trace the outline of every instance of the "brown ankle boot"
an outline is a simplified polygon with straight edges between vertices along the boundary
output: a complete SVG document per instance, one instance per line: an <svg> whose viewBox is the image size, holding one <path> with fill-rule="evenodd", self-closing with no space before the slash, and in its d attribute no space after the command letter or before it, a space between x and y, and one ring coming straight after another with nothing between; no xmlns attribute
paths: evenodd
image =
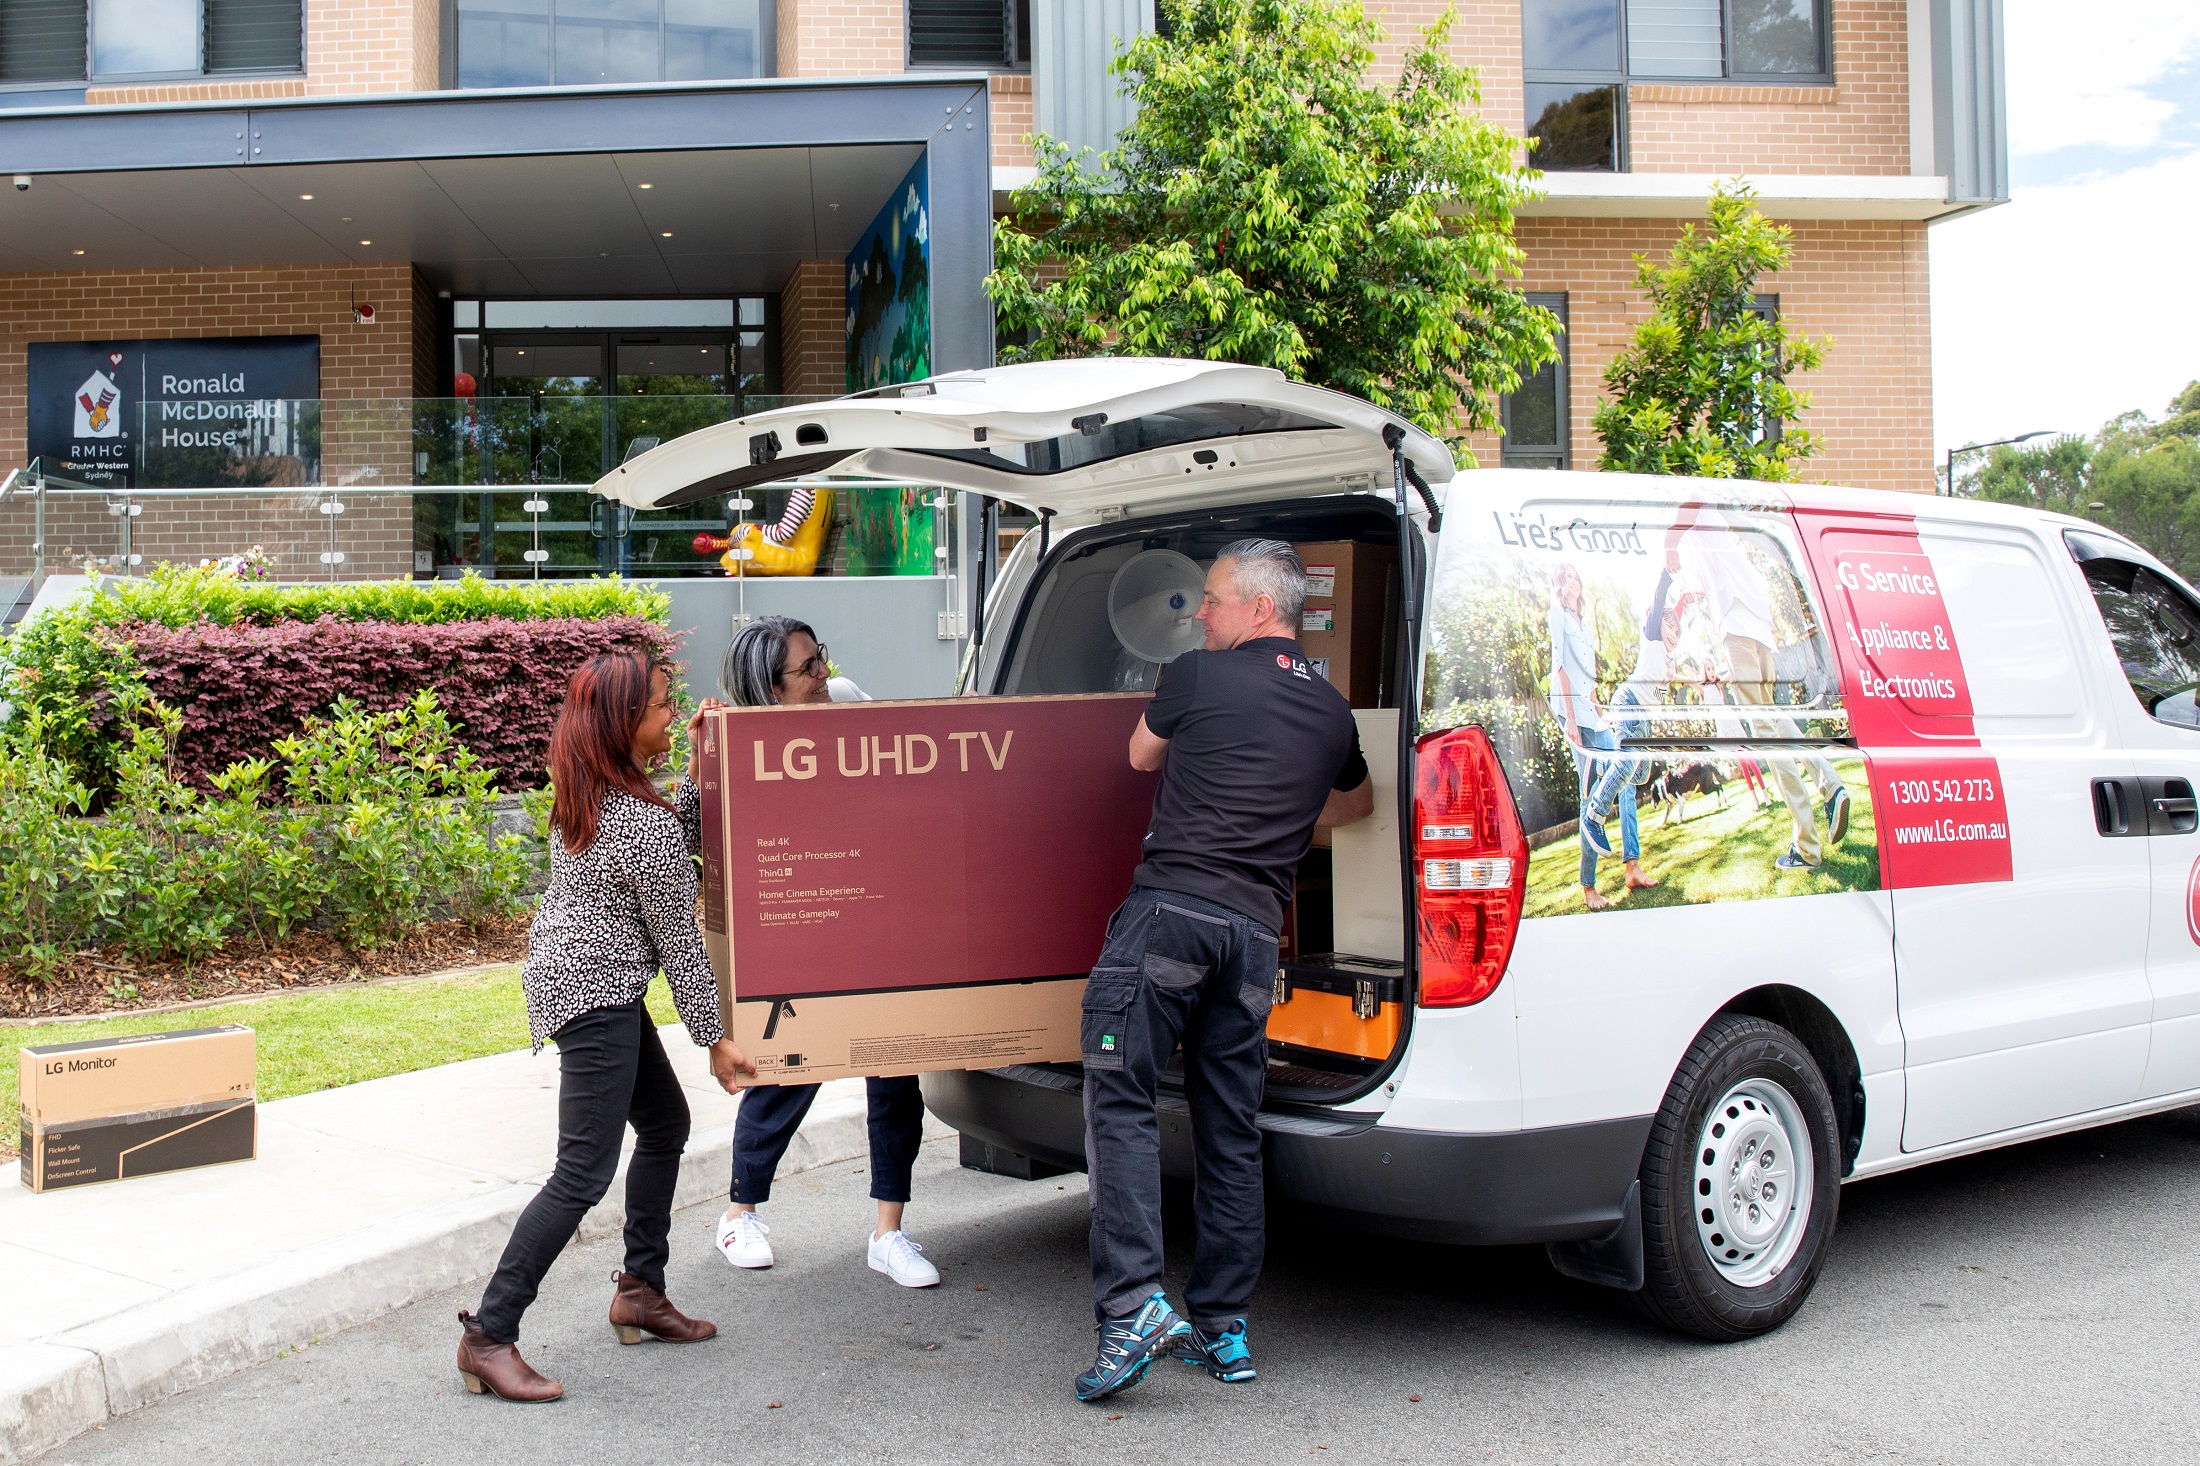
<svg viewBox="0 0 2200 1466"><path fill-rule="evenodd" d="M686 1317L662 1294L634 1276L621 1271L612 1275L617 1287L608 1316L621 1344L642 1343L645 1332L668 1342L693 1342L712 1338L717 1332L715 1324Z"/></svg>
<svg viewBox="0 0 2200 1466"><path fill-rule="evenodd" d="M542 1376L525 1362L514 1344L497 1342L487 1337L477 1317L463 1310L458 1315L464 1330L457 1356L457 1367L468 1390L475 1394L488 1393L504 1400L523 1403L544 1403L562 1398L562 1386Z"/></svg>

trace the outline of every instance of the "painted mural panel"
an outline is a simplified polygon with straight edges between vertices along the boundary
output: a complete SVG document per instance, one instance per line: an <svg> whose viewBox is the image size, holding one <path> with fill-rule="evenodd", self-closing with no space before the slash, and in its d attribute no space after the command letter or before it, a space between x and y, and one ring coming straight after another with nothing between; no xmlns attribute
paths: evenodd
<svg viewBox="0 0 2200 1466"><path fill-rule="evenodd" d="M919 380L932 374L927 160L920 156L847 258L846 310L847 314L847 391L854 392L889 384Z"/></svg>

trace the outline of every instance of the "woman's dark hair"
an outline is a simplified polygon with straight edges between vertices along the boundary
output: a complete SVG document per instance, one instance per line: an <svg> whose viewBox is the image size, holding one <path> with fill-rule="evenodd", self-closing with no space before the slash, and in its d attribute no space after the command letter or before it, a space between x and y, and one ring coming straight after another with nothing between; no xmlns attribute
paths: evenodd
<svg viewBox="0 0 2200 1466"><path fill-rule="evenodd" d="M632 757L633 738L646 711L655 674L670 676L670 668L639 651L605 653L593 658L572 676L549 744L548 770L554 791L551 826L569 854L582 854L596 843L601 799L614 788L659 807L670 808Z"/></svg>
<svg viewBox="0 0 2200 1466"><path fill-rule="evenodd" d="M783 672L788 645L795 634L805 634L816 640L815 630L806 623L784 616L762 616L745 624L735 637L722 665L721 682L728 699L742 706L770 706L778 703L778 684Z"/></svg>

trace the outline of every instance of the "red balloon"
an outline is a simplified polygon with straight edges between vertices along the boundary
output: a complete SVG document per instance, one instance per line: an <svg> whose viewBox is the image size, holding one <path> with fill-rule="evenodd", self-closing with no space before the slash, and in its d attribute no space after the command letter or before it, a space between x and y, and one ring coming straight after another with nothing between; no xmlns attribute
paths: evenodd
<svg viewBox="0 0 2200 1466"><path fill-rule="evenodd" d="M460 398L471 398L476 395L477 387L476 379L469 373L459 372L454 377L454 395Z"/></svg>

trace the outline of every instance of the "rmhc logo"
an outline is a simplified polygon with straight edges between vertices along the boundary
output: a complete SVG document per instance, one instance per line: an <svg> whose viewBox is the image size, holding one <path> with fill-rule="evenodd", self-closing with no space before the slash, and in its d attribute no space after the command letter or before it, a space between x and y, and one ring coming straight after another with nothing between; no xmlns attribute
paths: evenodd
<svg viewBox="0 0 2200 1466"><path fill-rule="evenodd" d="M111 438L119 435L121 424L119 409L119 388L105 373L95 370L76 391L74 402L74 436L78 438Z"/></svg>

